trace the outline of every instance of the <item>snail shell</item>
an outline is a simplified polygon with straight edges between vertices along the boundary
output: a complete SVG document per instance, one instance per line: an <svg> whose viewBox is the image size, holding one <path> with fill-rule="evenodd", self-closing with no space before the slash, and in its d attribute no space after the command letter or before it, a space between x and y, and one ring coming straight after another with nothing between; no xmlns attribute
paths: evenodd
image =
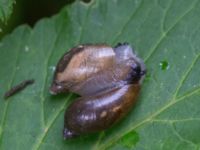
<svg viewBox="0 0 200 150"><path fill-rule="evenodd" d="M74 101L65 112L64 131L64 138L71 138L80 135L104 130L110 127L126 115L133 105L140 90L140 86L146 72L145 66L141 59L138 58L133 52L132 48L126 43L120 44L113 48L104 44L94 45L81 45L71 49L69 52L65 53L58 63L56 69L50 91L52 94L56 94L64 92L73 92L79 94L81 97Z"/></svg>

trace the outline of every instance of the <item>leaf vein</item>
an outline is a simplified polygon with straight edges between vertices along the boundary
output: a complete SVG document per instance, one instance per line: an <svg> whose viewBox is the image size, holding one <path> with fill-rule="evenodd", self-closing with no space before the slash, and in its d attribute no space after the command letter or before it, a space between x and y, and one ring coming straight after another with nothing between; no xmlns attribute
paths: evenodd
<svg viewBox="0 0 200 150"><path fill-rule="evenodd" d="M126 27L137 13L142 6L143 2L143 0L141 0L140 4L139 5L136 9L132 14L125 24L122 26L121 30L117 33L115 37L116 37L113 41L112 43L114 44L123 32L126 28Z"/></svg>
<svg viewBox="0 0 200 150"><path fill-rule="evenodd" d="M200 118L185 118L183 119L152 119L151 122L157 122L170 123L183 122L196 121L200 121Z"/></svg>
<svg viewBox="0 0 200 150"><path fill-rule="evenodd" d="M78 42L79 44L82 40L84 34L83 34L87 23L88 21L87 22L89 14L89 13L91 10L91 8L93 4L94 3L90 4L86 13L85 20L84 18L85 21L83 25L82 24L79 38Z"/></svg>
<svg viewBox="0 0 200 150"><path fill-rule="evenodd" d="M182 16L177 19L178 20L174 23L175 24L171 26L166 32L162 33L161 37L159 38L155 44L150 50L149 54L147 54L147 55L144 59L145 62L147 62L153 54L154 54L158 47L169 33L170 33L170 31L176 27L176 24L177 26L179 22L189 13L198 5L195 5L199 2L197 1L196 1L192 4L191 8L186 11Z"/></svg>
<svg viewBox="0 0 200 150"><path fill-rule="evenodd" d="M192 145L196 147L198 145L194 143L195 142L189 141L189 140L182 137L177 130L174 123L171 124L174 134L175 132L175 134L180 140Z"/></svg>
<svg viewBox="0 0 200 150"><path fill-rule="evenodd" d="M15 64L15 66L13 70L13 74L10 81L8 88L12 88L11 87L14 81L15 76L17 71L17 67L19 63L20 50L21 44L19 44L17 48L18 51L17 52ZM3 112L3 118L2 116L1 126L2 132L0 132L0 143L1 143L3 136L4 131L3 127L4 129L7 114L8 108L10 101L6 101L5 108ZM22 34L22 36L25 32L25 29Z"/></svg>
<svg viewBox="0 0 200 150"><path fill-rule="evenodd" d="M172 4L173 0L171 0L169 3L169 4L165 11L163 18L162 25L161 23L162 27L161 28L163 32L165 32L164 25L166 18L168 12Z"/></svg>
<svg viewBox="0 0 200 150"><path fill-rule="evenodd" d="M45 79L43 86L41 94L41 102L42 116L43 127L45 127L46 123L45 122L45 117L44 110L45 112L44 108L45 94L45 88L47 84L48 71L48 67L50 63L50 60L53 54L54 48L58 39L58 35L57 35L54 41L54 43L50 51L48 56L47 57L45 64L46 69L44 73L44 81ZM62 26L59 32L60 34L62 30L62 29Z"/></svg>
<svg viewBox="0 0 200 150"><path fill-rule="evenodd" d="M200 54L198 54L195 58L194 60L186 71L182 77L178 86L177 87L173 96L173 100L175 100L184 82L187 78L190 73L197 62L200 56Z"/></svg>
<svg viewBox="0 0 200 150"><path fill-rule="evenodd" d="M54 113L54 114L51 118L51 122L50 120L48 124L47 122L47 124L44 131L42 132L41 133L38 137L36 143L34 144L32 149L34 150L38 150L41 146L44 140L48 133L50 128L52 127L56 120L65 108L67 103L68 103L68 101L72 96L74 94L70 93L72 94L69 94L67 98L66 99L66 100L60 109L58 109L58 111Z"/></svg>
<svg viewBox="0 0 200 150"><path fill-rule="evenodd" d="M157 111L151 115L147 117L145 118L147 119L145 119L133 126L130 126L132 127L126 130L128 131L124 131L123 134L116 135L114 139L109 141L107 144L104 145L99 149L103 150L105 149L119 140L120 138L139 127L143 126L148 123L152 123L151 122L153 119L154 118L172 106L178 103L179 102L180 102L186 98L191 96L200 92L200 88L198 88L198 89L183 96L179 98L175 101L173 101L167 100L171 102L167 104Z"/></svg>

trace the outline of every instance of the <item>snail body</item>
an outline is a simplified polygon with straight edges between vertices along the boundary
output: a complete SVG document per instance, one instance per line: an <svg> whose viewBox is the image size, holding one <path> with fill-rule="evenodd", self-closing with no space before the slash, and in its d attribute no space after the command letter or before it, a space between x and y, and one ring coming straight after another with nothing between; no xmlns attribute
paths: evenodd
<svg viewBox="0 0 200 150"><path fill-rule="evenodd" d="M110 127L126 115L132 107L140 90L141 83L146 72L145 65L133 52L131 47L127 43L123 44L119 44L113 48L109 46L101 44L97 45L81 45L73 48L61 58L57 65L50 91L52 94L56 94L66 92L73 92L79 94L81 97L74 101L68 108L65 113L63 134L65 139L74 137L79 135L101 131Z"/></svg>

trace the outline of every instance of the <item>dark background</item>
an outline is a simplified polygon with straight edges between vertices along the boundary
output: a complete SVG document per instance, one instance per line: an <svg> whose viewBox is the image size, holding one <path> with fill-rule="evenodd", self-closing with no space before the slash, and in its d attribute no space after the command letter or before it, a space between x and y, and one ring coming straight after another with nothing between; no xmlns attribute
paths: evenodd
<svg viewBox="0 0 200 150"><path fill-rule="evenodd" d="M6 23L4 23L0 22L0 26L2 31L0 34L0 39L7 34L13 31L13 29L22 24L27 24L33 27L36 22L42 18L47 17L49 17L59 12L64 6L72 4L75 0L16 0L16 2L13 6L13 10L12 14ZM81 0L87 3L91 1L92 0Z"/></svg>

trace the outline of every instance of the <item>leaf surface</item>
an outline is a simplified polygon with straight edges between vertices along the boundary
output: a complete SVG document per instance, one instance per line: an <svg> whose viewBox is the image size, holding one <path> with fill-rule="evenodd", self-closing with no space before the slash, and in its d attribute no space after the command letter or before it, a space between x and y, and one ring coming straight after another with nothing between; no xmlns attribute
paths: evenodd
<svg viewBox="0 0 200 150"><path fill-rule="evenodd" d="M16 1L14 0L0 0L0 20L4 22L7 21L7 20L10 16L12 12L14 2Z"/></svg>
<svg viewBox="0 0 200 150"><path fill-rule="evenodd" d="M89 3L77 2L65 8L57 15L51 18L40 20L33 29L26 26L22 26L18 28L11 34L5 37L0 44L0 86L1 88L0 93L1 97L0 104L0 149L30 149L34 150L39 149L65 150L90 149L94 150L113 149L156 150L167 149L195 150L200 149L200 80L199 76L200 72L200 24L199 20L200 16L200 1L196 0L168 0L156 0L152 1L142 0L94 0ZM134 46L136 53L145 61L148 71L147 76L142 86L140 96L133 110L119 123L106 131L80 138L67 141L63 140L62 135L64 112L70 102L77 98L73 94L55 96L51 96L48 91L52 78L56 63L63 54L72 47L82 43L105 43L105 42L113 46L120 42L127 42ZM35 84L27 88L6 101L2 98L3 94L11 87L17 84L23 80L30 78L35 78Z"/></svg>

